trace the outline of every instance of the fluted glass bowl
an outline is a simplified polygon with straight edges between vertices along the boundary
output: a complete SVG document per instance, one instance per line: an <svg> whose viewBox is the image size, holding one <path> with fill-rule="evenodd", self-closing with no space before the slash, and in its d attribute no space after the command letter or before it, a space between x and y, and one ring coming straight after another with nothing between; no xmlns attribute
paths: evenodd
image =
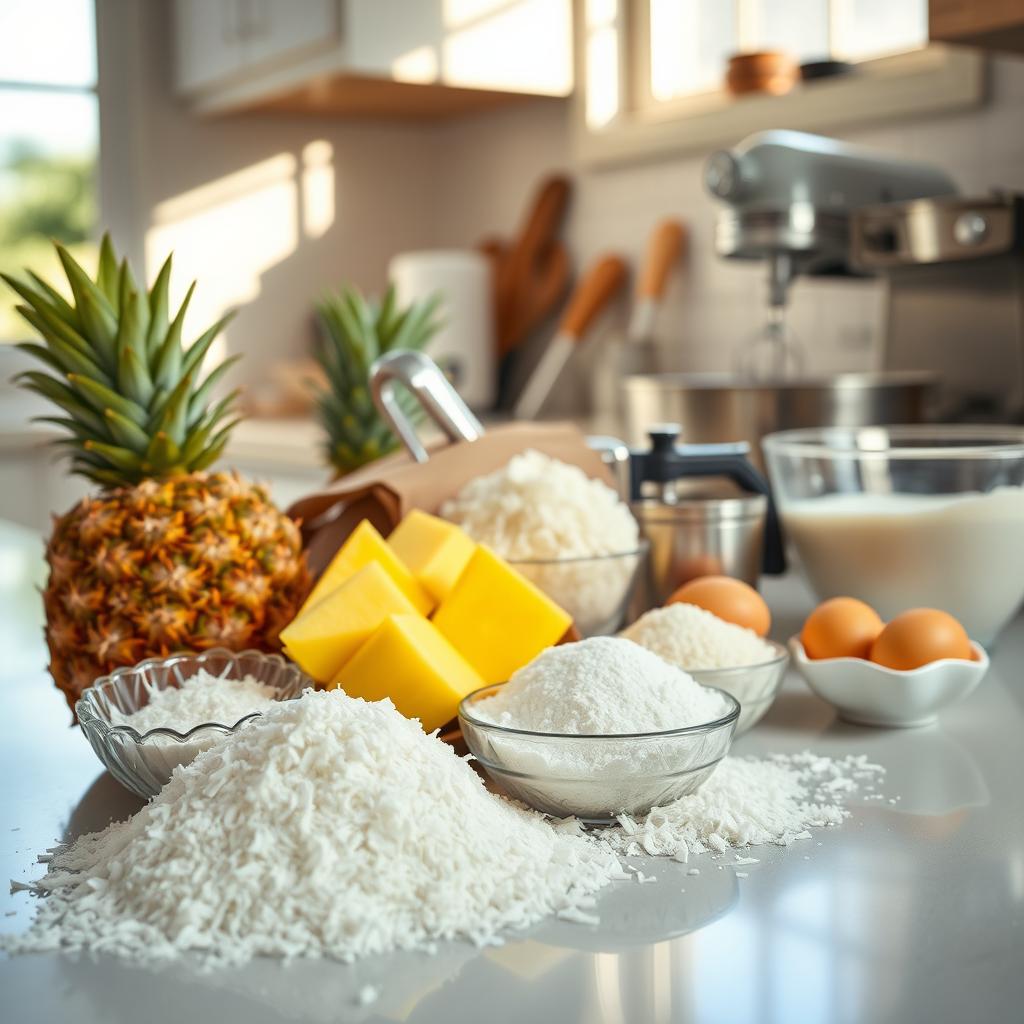
<svg viewBox="0 0 1024 1024"><path fill-rule="evenodd" d="M468 748L487 773L508 795L546 814L561 818L575 816L588 823L608 824L620 813L638 815L692 793L705 781L728 752L740 711L739 701L724 691L719 691L727 703L727 711L715 721L668 731L634 734L587 735L541 733L500 726L477 717L475 709L479 702L497 694L503 683L470 693L459 705L459 722Z"/></svg>
<svg viewBox="0 0 1024 1024"><path fill-rule="evenodd" d="M201 669L215 676L237 679L249 676L278 691L278 700L293 699L314 682L297 667L279 655L250 650L235 652L220 648L197 652L144 660L135 666L122 668L101 678L84 691L75 708L79 724L101 762L121 784L145 799L155 796L169 780L175 767L187 764L222 737L238 731L261 713L256 711L233 723L202 722L184 734L170 728L155 728L141 734L129 725L116 725L112 723L113 710L128 715L147 705L153 692L177 687Z"/></svg>
<svg viewBox="0 0 1024 1024"><path fill-rule="evenodd" d="M688 673L701 684L722 690L734 697L740 703L740 712L735 731L737 737L751 728L763 717L774 701L782 685L790 658L787 649L782 645L766 639L775 654L770 660L750 665L711 669L686 669Z"/></svg>
<svg viewBox="0 0 1024 1024"><path fill-rule="evenodd" d="M641 568L645 564L650 544L643 539L635 550L620 553L592 556L575 556L553 559L507 559L512 566L573 617L574 624L583 638L614 633L622 626Z"/></svg>

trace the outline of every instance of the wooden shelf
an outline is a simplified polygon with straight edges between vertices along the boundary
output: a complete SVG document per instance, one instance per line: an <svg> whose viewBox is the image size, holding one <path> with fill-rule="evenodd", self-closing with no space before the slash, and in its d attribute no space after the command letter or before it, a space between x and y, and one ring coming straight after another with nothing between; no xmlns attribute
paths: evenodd
<svg viewBox="0 0 1024 1024"><path fill-rule="evenodd" d="M931 40L975 46L981 49L1017 53L1024 53L1024 4L1019 0L929 0L929 35Z"/></svg>
<svg viewBox="0 0 1024 1024"><path fill-rule="evenodd" d="M509 107L539 100L558 101L558 97L427 84L402 83L387 79L340 73L320 77L303 84L288 87L237 106L240 111L383 118L432 120Z"/></svg>

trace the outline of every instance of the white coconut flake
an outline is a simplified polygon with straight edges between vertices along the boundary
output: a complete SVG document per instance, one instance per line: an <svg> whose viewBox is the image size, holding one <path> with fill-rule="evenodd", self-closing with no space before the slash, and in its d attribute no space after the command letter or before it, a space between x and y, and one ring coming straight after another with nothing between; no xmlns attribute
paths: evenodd
<svg viewBox="0 0 1024 1024"><path fill-rule="evenodd" d="M169 728L183 734L200 725L210 723L232 726L248 715L266 710L276 702L277 690L250 675L240 678L216 676L204 669L200 669L177 686L153 691L147 704L128 715L115 708L111 709L111 725L129 725L141 734L156 728Z"/></svg>
<svg viewBox="0 0 1024 1024"><path fill-rule="evenodd" d="M709 611L692 604L678 602L646 612L619 635L637 643L684 670L712 669L765 663L776 657L775 650L752 630L723 620Z"/></svg>
<svg viewBox="0 0 1024 1024"><path fill-rule="evenodd" d="M726 757L696 792L638 818L624 816L626 822L602 831L603 840L619 851L640 841L648 852L680 858L684 848L687 856L769 844L787 846L794 842L813 837L808 828L839 825L850 813L837 799L837 793L848 793L847 787L830 785L836 779L851 778L854 771L869 772L876 778L885 770L860 756L834 759L805 752L792 755L774 755L767 759Z"/></svg>
<svg viewBox="0 0 1024 1024"><path fill-rule="evenodd" d="M26 934L0 937L0 948L9 951L88 950L153 962L197 950L208 963L240 963L261 954L285 958L329 956L343 961L396 949L424 949L441 940L462 938L481 945L500 941L500 933L573 908L608 882L620 867L605 845L556 831L546 819L489 793L478 775L446 745L397 713L389 700L370 704L335 691L307 692L298 700L278 703L247 728L178 769L158 796L130 819L81 838L55 855L38 887L47 894Z"/></svg>

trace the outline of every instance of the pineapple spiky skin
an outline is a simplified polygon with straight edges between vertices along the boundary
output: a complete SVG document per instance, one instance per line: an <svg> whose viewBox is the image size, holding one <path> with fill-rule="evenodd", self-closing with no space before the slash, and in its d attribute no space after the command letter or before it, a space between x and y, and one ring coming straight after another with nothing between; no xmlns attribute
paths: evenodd
<svg viewBox="0 0 1024 1024"><path fill-rule="evenodd" d="M169 302L170 256L149 289L138 287L126 260L119 263L109 237L104 237L94 280L58 245L72 300L30 271L27 280L1 275L24 302L18 309L42 342L23 345L44 367L21 375L21 384L54 403L62 415L42 418L66 431L59 443L70 458L72 470L102 488L55 521L47 552L50 574L44 594L51 673L71 705L97 677L150 656L214 647L276 649L278 633L302 604L310 584L297 525L274 507L265 489L229 473L206 472L224 453L233 424L232 409L237 391L215 401L213 392L234 359L225 360L204 376L201 364L228 317L223 318L186 346L181 335L194 284L173 316Z"/></svg>
<svg viewBox="0 0 1024 1024"><path fill-rule="evenodd" d="M51 573L44 594L51 673L72 708L83 690L99 676L147 657L220 646L234 649L278 650L277 633L293 618L311 586L296 523L275 508L263 486L247 483L234 474L201 472L104 492L84 499L65 514L55 519L46 554Z"/></svg>

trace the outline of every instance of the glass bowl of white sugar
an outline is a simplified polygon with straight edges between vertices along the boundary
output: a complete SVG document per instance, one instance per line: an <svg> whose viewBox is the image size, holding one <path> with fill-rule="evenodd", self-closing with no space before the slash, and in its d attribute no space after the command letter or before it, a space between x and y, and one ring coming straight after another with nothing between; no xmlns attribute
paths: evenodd
<svg viewBox="0 0 1024 1024"><path fill-rule="evenodd" d="M718 691L724 710L714 721L658 732L611 734L548 733L499 725L479 715L479 704L496 696L507 683L480 689L463 700L458 711L461 729L468 748L489 776L510 796L543 813L559 818L576 817L589 824L609 824L620 814L638 815L692 793L708 778L728 752L740 712L739 701L724 691Z"/></svg>
<svg viewBox="0 0 1024 1024"><path fill-rule="evenodd" d="M774 655L768 660L758 663L716 668L688 668L688 672L698 683L727 692L739 701L741 708L735 735L740 736L754 726L766 713L774 701L783 683L790 658L787 649L776 642L766 639L762 642L770 648Z"/></svg>
<svg viewBox="0 0 1024 1024"><path fill-rule="evenodd" d="M101 762L119 782L146 800L160 791L178 766L190 763L197 755L243 727L277 701L295 698L315 683L296 666L280 656L249 649L238 653L219 648L150 659L100 678L84 691L75 708L80 726Z"/></svg>

